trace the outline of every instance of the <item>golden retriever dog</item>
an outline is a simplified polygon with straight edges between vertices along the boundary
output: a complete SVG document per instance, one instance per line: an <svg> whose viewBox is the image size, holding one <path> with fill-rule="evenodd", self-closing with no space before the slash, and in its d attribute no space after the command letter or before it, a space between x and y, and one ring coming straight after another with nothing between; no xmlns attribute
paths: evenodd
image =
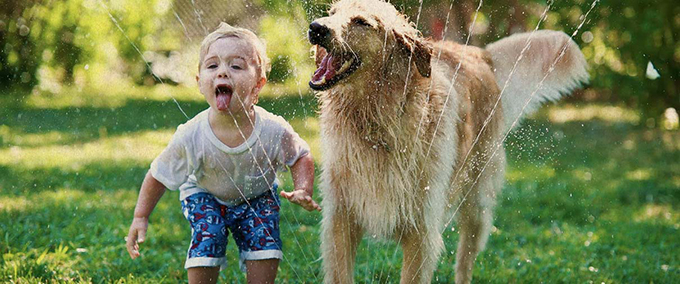
<svg viewBox="0 0 680 284"><path fill-rule="evenodd" d="M309 85L319 91L321 134L323 157L321 182L323 215L321 252L326 283L352 283L356 249L364 234L398 242L403 250L402 283L429 283L444 245L440 234L454 215L460 234L455 267L457 284L470 282L475 259L486 243L492 223L495 200L503 184L505 161L502 141L521 115L536 109L546 100L556 100L588 79L585 60L577 45L563 32L543 31L514 35L489 45L485 49L442 41L436 42L423 38L413 25L389 3L378 1L342 0L331 5L328 16L314 20L310 25L309 40L316 48L317 69Z"/></svg>

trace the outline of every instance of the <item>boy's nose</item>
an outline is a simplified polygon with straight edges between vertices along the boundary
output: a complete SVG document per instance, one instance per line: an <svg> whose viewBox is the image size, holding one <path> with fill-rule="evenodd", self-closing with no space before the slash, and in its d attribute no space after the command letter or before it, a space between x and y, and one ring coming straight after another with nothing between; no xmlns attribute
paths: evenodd
<svg viewBox="0 0 680 284"><path fill-rule="evenodd" d="M217 74L218 78L226 78L228 77L228 73L226 68L220 67Z"/></svg>

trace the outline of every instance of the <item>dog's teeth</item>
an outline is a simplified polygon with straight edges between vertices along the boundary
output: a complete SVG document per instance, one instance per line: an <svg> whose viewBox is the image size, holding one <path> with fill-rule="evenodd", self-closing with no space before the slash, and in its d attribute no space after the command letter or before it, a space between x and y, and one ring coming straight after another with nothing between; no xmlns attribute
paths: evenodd
<svg viewBox="0 0 680 284"><path fill-rule="evenodd" d="M341 67L339 71L339 73L344 72L346 70L351 66L352 60L347 60L349 61L345 61Z"/></svg>
<svg viewBox="0 0 680 284"><path fill-rule="evenodd" d="M314 83L316 85L321 85L325 83L326 81L326 80L325 76L321 78L321 80L311 82Z"/></svg>

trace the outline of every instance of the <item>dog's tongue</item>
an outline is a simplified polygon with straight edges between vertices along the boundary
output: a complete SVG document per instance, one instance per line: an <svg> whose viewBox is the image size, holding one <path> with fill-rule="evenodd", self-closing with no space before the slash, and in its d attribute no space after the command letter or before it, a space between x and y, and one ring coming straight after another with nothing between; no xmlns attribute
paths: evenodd
<svg viewBox="0 0 680 284"><path fill-rule="evenodd" d="M324 56L318 68L315 72L312 77L312 81L316 82L321 80L324 75L325 75L327 67L326 66L330 56L328 53L326 56Z"/></svg>
<svg viewBox="0 0 680 284"><path fill-rule="evenodd" d="M231 95L229 94L218 93L216 96L216 101L217 107L219 111L224 111L228 109L229 103L231 99Z"/></svg>
<svg viewBox="0 0 680 284"><path fill-rule="evenodd" d="M337 69L339 69L341 65L341 58L332 56L331 54L326 54L319 65L319 68L317 69L312 77L312 82L318 82L325 78L327 80L331 79L336 73Z"/></svg>

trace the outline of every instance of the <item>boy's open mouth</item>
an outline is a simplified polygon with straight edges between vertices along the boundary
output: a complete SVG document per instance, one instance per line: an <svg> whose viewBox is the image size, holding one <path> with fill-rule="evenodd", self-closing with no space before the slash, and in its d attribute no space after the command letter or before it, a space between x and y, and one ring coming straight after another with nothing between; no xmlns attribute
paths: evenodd
<svg viewBox="0 0 680 284"><path fill-rule="evenodd" d="M217 86L215 90L216 98L216 104L217 108L219 111L223 111L227 110L232 97L232 93L233 91L231 86L224 84L222 84Z"/></svg>
<svg viewBox="0 0 680 284"><path fill-rule="evenodd" d="M309 83L311 88L319 91L328 89L335 85L337 82L347 77L355 71L361 63L359 59L356 55L339 53L334 53L331 49L323 58L317 69L314 73ZM323 48L320 45L319 48Z"/></svg>

